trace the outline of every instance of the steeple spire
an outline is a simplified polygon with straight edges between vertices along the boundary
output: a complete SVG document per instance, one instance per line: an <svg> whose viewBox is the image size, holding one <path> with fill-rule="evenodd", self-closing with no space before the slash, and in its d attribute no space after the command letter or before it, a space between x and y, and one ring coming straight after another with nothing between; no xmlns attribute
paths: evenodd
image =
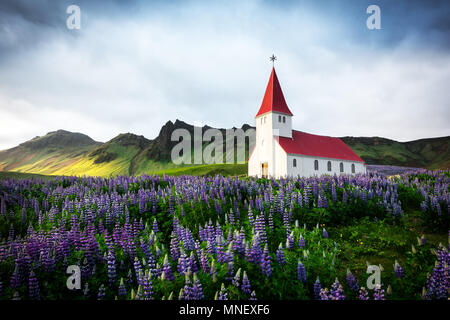
<svg viewBox="0 0 450 320"><path fill-rule="evenodd" d="M273 53L272 56L271 55L270 59L272 62L274 68L274 63L277 59L277 58Z"/></svg>
<svg viewBox="0 0 450 320"><path fill-rule="evenodd" d="M257 117L268 112L276 112L288 115L293 116L287 105L280 85L275 71L274 67L273 67L265 93L260 109L255 117Z"/></svg>

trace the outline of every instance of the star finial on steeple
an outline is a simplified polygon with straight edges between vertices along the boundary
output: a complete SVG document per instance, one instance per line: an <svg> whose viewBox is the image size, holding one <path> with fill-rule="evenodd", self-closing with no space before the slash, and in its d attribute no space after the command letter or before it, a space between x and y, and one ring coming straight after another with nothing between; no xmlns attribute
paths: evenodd
<svg viewBox="0 0 450 320"><path fill-rule="evenodd" d="M272 55L270 58L271 62L272 60L273 66L274 68L274 63L276 59L277 61L277 57L273 54Z"/></svg>

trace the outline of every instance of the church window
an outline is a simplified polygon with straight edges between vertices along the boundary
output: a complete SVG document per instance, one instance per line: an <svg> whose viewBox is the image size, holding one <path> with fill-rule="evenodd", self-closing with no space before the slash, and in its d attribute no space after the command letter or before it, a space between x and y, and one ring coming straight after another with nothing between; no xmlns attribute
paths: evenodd
<svg viewBox="0 0 450 320"><path fill-rule="evenodd" d="M340 172L344 172L344 166L342 162L340 164Z"/></svg>
<svg viewBox="0 0 450 320"><path fill-rule="evenodd" d="M328 161L327 166L328 171L332 171L332 166L331 161Z"/></svg>
<svg viewBox="0 0 450 320"><path fill-rule="evenodd" d="M314 163L314 170L319 170L319 164L318 160L315 160Z"/></svg>
<svg viewBox="0 0 450 320"><path fill-rule="evenodd" d="M352 173L355 173L355 164L353 164L352 163L351 168Z"/></svg>
<svg viewBox="0 0 450 320"><path fill-rule="evenodd" d="M281 121L281 115L279 115L278 120L280 123Z"/></svg>
<svg viewBox="0 0 450 320"><path fill-rule="evenodd" d="M264 117L264 123L266 123L266 117Z"/></svg>
<svg viewBox="0 0 450 320"><path fill-rule="evenodd" d="M286 121L286 119L284 115L283 117L283 123L287 122Z"/></svg>
<svg viewBox="0 0 450 320"><path fill-rule="evenodd" d="M297 167L297 161L294 157L293 162L293 167Z"/></svg>

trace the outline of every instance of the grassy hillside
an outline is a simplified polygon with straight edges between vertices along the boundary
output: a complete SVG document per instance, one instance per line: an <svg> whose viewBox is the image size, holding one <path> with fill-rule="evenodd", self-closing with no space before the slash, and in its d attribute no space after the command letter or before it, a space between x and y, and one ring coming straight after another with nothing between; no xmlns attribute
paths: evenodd
<svg viewBox="0 0 450 320"><path fill-rule="evenodd" d="M154 174L163 175L165 174L174 176L185 175L207 175L211 176L219 174L225 176L242 176L247 175L247 164L215 164L211 165L200 165L180 167L167 167L164 169L158 166L156 170L149 170L140 174ZM55 175L46 175L29 173L15 172L0 172L0 179L14 178L21 179L34 178L51 179ZM93 174L90 176L97 176L99 175ZM98 176L108 176L102 174Z"/></svg>
<svg viewBox="0 0 450 320"><path fill-rule="evenodd" d="M226 176L240 176L247 175L247 164L214 164L210 165L199 165L186 167L182 167L163 170L154 172L155 173L160 175L164 174L176 176L181 175L210 175L210 176L219 174Z"/></svg>
<svg viewBox="0 0 450 320"><path fill-rule="evenodd" d="M392 165L410 167L420 167L434 169L439 169L450 168L450 137L417 140L403 143L383 138L375 137L370 138L360 137L344 137L340 138L359 155L367 164L386 165Z"/></svg>
<svg viewBox="0 0 450 320"><path fill-rule="evenodd" d="M130 168L130 164L135 156L151 143L150 141L141 136L137 136L129 133L125 134L121 134L106 143L102 144L94 141L81 144L76 142L68 132L60 130L56 132L52 132L43 137L39 137L22 144L15 148L0 152L0 170L33 173L48 175L84 175L99 176L122 175L131 174ZM39 142L39 147L36 147L36 142Z"/></svg>
<svg viewBox="0 0 450 320"><path fill-rule="evenodd" d="M48 180L46 179L51 179L55 176L45 175L35 174L29 173L9 172L0 172L0 180L3 179L19 179L38 178Z"/></svg>
<svg viewBox="0 0 450 320"><path fill-rule="evenodd" d="M0 152L0 171L11 171L50 174L56 174L67 168L72 166L83 158L90 152L102 144L93 140L89 137L83 134L70 132L62 130L49 133L42 137L36 137L11 149Z"/></svg>

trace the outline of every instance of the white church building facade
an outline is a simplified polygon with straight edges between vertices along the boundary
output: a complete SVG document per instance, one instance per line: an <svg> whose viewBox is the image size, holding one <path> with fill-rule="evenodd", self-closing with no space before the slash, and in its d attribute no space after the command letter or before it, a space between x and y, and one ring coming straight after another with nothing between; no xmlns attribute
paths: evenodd
<svg viewBox="0 0 450 320"><path fill-rule="evenodd" d="M260 109L255 117L256 121L256 134L255 145L248 158L248 175L259 177L272 177L276 178L301 176L306 177L325 174L354 174L366 172L366 166L363 160L339 138L310 134L292 129L292 119L293 115L286 103L274 68L273 68Z"/></svg>

